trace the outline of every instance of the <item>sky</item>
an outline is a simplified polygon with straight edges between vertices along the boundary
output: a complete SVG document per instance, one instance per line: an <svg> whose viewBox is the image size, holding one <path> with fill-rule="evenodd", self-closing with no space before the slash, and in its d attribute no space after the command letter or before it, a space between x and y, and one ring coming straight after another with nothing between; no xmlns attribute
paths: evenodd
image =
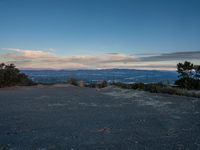
<svg viewBox="0 0 200 150"><path fill-rule="evenodd" d="M13 63L23 69L95 69L118 68L161 70L172 70L176 69L176 63L187 60L200 65L200 0L0 0L0 62Z"/></svg>

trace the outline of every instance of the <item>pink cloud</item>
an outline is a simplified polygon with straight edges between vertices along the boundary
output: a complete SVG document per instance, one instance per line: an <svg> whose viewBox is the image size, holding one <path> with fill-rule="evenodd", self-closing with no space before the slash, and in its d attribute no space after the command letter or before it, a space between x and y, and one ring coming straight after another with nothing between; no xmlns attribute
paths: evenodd
<svg viewBox="0 0 200 150"><path fill-rule="evenodd" d="M20 68L39 68L60 69L89 69L104 68L102 69L111 68L129 68L134 69L132 68L143 69L149 69L170 70L174 70L176 67L176 63L178 62L160 61L144 61L140 60L140 57L137 57L133 55L129 55L120 53L108 53L104 54L88 55L77 55L71 56L63 55L61 56L54 53L54 50L51 49L47 50L35 50L11 48L7 48L5 53L4 54L0 54L0 57L4 62L17 64L16 65Z"/></svg>

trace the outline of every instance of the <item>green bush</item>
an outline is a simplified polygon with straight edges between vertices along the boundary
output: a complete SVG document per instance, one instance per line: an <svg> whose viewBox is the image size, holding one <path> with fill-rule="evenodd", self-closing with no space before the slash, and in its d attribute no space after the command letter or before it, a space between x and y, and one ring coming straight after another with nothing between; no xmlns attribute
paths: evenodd
<svg viewBox="0 0 200 150"><path fill-rule="evenodd" d="M198 65L193 65L192 63L185 61L186 62L177 64L177 71L179 74L179 78L176 82L175 80L175 84L182 88L198 90L200 90L200 66Z"/></svg>
<svg viewBox="0 0 200 150"><path fill-rule="evenodd" d="M28 78L28 76L23 73L20 73L19 69L16 68L14 64L9 64L7 65L3 63L1 64L0 65L0 87L4 87L18 85L32 85L34 84L33 81Z"/></svg>
<svg viewBox="0 0 200 150"><path fill-rule="evenodd" d="M121 88L128 89L140 90L147 91L153 93L164 93L174 95L187 96L191 97L195 97L200 98L200 93L196 92L183 89L175 87L164 85L159 83L155 84L157 83L152 84L136 83L132 84L118 83L113 83L113 85Z"/></svg>
<svg viewBox="0 0 200 150"><path fill-rule="evenodd" d="M75 86L78 86L79 82L78 80L74 78L69 78L71 79L67 80L67 83Z"/></svg>
<svg viewBox="0 0 200 150"><path fill-rule="evenodd" d="M106 80L104 80L96 85L98 86L96 87L100 88L104 88L108 86L108 84Z"/></svg>
<svg viewBox="0 0 200 150"><path fill-rule="evenodd" d="M200 90L200 80L191 78L180 78L179 80L175 81L175 84L180 86L181 88L192 89Z"/></svg>
<svg viewBox="0 0 200 150"><path fill-rule="evenodd" d="M85 84L85 87L94 88L104 88L108 86L108 82L105 80L101 81L100 81L96 83L89 83Z"/></svg>

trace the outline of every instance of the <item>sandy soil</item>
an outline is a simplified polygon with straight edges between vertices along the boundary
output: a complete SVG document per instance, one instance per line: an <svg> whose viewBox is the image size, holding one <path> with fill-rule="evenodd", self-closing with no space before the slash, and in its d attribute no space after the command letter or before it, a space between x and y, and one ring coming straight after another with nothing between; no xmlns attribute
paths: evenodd
<svg viewBox="0 0 200 150"><path fill-rule="evenodd" d="M200 99L169 95L165 94L154 94L142 91L124 90L118 88L110 87L101 90L86 88L81 88L65 85L44 86L43 85L31 87L19 87L0 89L0 150L4 149L21 150L144 150L155 150L160 149L165 150L170 149L183 150L187 149L196 150L200 149Z"/></svg>

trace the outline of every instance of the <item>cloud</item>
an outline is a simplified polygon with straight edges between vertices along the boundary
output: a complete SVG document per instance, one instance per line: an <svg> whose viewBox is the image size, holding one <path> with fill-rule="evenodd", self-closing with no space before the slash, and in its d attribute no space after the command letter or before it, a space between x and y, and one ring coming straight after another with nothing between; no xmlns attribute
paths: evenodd
<svg viewBox="0 0 200 150"><path fill-rule="evenodd" d="M30 59L45 58L50 58L55 57L55 53L54 55L52 52L40 50L26 50L14 48L7 48L5 49L4 47L4 50L13 51L4 56L7 57L17 59ZM11 53L14 52L16 53Z"/></svg>
<svg viewBox="0 0 200 150"><path fill-rule="evenodd" d="M156 56L142 57L141 56L140 61L172 61L179 60L179 61L183 60L187 60L200 59L200 51L192 51L190 52L181 52L169 53L161 54Z"/></svg>
<svg viewBox="0 0 200 150"><path fill-rule="evenodd" d="M179 61L190 60L200 60L200 51L186 52L167 53L163 54L154 55L150 54L146 55L131 55L120 53L110 53L91 55L76 55L72 56L64 55L59 55L55 54L55 50L51 49L45 50L32 50L28 49L8 48L4 49L4 53L0 54L0 60L1 60L7 63L12 63L16 64L20 68L34 68L65 69L81 69L112 68L134 68L138 69L171 70L175 70L176 65Z"/></svg>

